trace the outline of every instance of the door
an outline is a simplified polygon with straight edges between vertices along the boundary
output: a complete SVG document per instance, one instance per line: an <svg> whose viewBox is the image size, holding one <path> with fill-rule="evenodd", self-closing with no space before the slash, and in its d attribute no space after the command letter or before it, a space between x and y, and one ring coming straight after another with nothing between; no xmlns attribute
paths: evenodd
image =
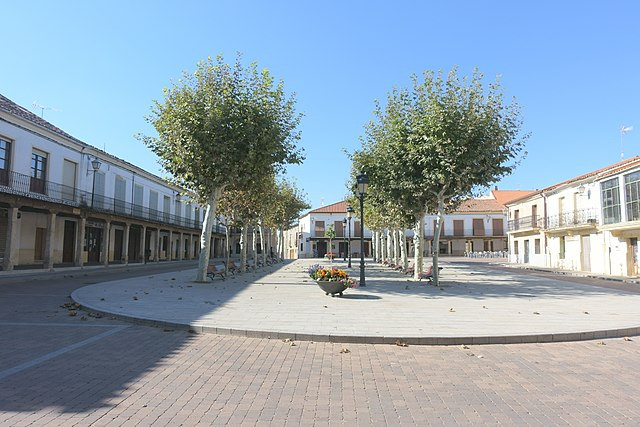
<svg viewBox="0 0 640 427"><path fill-rule="evenodd" d="M141 234L141 229L137 228L131 227L129 237L129 248L128 246L129 260L131 262L141 262L140 256Z"/></svg>
<svg viewBox="0 0 640 427"><path fill-rule="evenodd" d="M123 243L124 231L120 229L114 229L114 261L123 261Z"/></svg>
<svg viewBox="0 0 640 427"><path fill-rule="evenodd" d="M121 177L117 176L115 178L115 189L114 193L115 199L114 203L115 211L119 213L125 213L126 188L126 180Z"/></svg>
<svg viewBox="0 0 640 427"><path fill-rule="evenodd" d="M581 236L582 250L581 256L582 260L582 271L590 271L590 235L585 236ZM636 248L637 250L637 243Z"/></svg>
<svg viewBox="0 0 640 427"><path fill-rule="evenodd" d="M628 274L631 276L639 276L638 257L638 238L631 238L629 241L629 254L628 261L629 265L628 270Z"/></svg>
<svg viewBox="0 0 640 427"><path fill-rule="evenodd" d="M72 162L68 160L64 159L63 164L63 175L62 182L63 186L61 191L63 200L72 201L75 199L76 172L76 163Z"/></svg>
<svg viewBox="0 0 640 427"><path fill-rule="evenodd" d="M327 252L327 242L319 242L321 241L317 242L317 257L323 258Z"/></svg>
<svg viewBox="0 0 640 427"><path fill-rule="evenodd" d="M102 229L94 227L87 227L86 232L86 248L88 257L87 258L88 262L93 262L97 263L100 262L100 255L102 235Z"/></svg>
<svg viewBox="0 0 640 427"><path fill-rule="evenodd" d="M76 222L72 221L65 220L64 223L63 244L63 248L62 261L65 263L71 263L74 261L75 249L76 226Z"/></svg>
<svg viewBox="0 0 640 427"><path fill-rule="evenodd" d="M96 209L105 209L105 174L101 172L94 172L93 194L92 199L92 207Z"/></svg>
<svg viewBox="0 0 640 427"><path fill-rule="evenodd" d="M524 240L524 262L525 264L529 263L529 240Z"/></svg>
<svg viewBox="0 0 640 427"><path fill-rule="evenodd" d="M38 227L35 231L36 231L35 235L34 256L34 261L42 261L44 258L44 252L45 238L46 228L42 228Z"/></svg>

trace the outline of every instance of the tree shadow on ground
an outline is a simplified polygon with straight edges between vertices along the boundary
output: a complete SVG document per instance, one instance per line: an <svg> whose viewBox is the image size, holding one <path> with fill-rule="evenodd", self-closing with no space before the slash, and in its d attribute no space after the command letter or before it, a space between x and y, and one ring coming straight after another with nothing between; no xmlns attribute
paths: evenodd
<svg viewBox="0 0 640 427"><path fill-rule="evenodd" d="M98 414L118 405L124 394L136 392L130 387L143 377L164 377L181 368L168 361L199 337L185 331L159 327L146 327L118 321L107 315L100 317L89 316L90 311L76 310L77 314L70 316L65 304L72 304L68 297L74 290L92 283L119 280L136 276L159 276L169 272L169 278L195 266L192 261L174 265L160 264L128 271L124 268L46 275L0 279L0 424L19 422L20 414L49 409L55 412ZM225 295L231 298L255 280L286 267L288 263L265 267L250 274L237 275L236 280L216 281L213 286L226 285L230 290ZM199 286L185 282L180 284L186 293L186 286ZM207 304L206 310L216 309Z"/></svg>

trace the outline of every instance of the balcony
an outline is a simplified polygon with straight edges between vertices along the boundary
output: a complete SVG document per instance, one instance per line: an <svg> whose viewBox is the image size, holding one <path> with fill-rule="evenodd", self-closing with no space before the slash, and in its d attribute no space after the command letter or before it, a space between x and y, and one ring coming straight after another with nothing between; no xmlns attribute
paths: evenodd
<svg viewBox="0 0 640 427"><path fill-rule="evenodd" d="M547 223L545 228L548 230L555 230L576 229L591 228L597 226L599 223L599 217L597 209L583 209L579 210L571 211L560 214L547 217Z"/></svg>
<svg viewBox="0 0 640 427"><path fill-rule="evenodd" d="M201 223L196 219L190 219L160 212L154 209L112 198L107 197L60 184L38 179L36 184L31 176L5 170L0 176L0 193L10 194L47 202L61 204L74 207L87 209L96 212L107 213L164 224L180 226L187 228L200 229ZM214 225L214 233L224 233L224 226Z"/></svg>
<svg viewBox="0 0 640 427"><path fill-rule="evenodd" d="M539 216L528 216L526 217L518 218L508 221L508 232L534 231L544 227L544 218Z"/></svg>

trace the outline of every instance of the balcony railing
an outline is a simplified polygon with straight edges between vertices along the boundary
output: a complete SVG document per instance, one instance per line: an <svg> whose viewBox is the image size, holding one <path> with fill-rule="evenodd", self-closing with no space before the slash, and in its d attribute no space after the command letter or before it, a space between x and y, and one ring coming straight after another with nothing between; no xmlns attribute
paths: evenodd
<svg viewBox="0 0 640 427"><path fill-rule="evenodd" d="M576 226L591 225L597 225L599 222L599 217L597 209L583 209L563 213L558 215L548 216L546 228L551 229Z"/></svg>
<svg viewBox="0 0 640 427"><path fill-rule="evenodd" d="M133 218L142 219L152 222L174 225L189 228L199 229L202 225L198 219L189 219L162 212L139 205L81 190L68 186L39 179L34 185L34 179L30 176L11 171L3 171L0 175L0 192L28 197L34 199L88 209L98 212L112 213ZM220 225L214 225L214 232L224 233L224 227Z"/></svg>
<svg viewBox="0 0 640 427"><path fill-rule="evenodd" d="M544 218L539 216L529 216L510 220L508 222L508 230L513 231L524 230L536 228L544 228Z"/></svg>

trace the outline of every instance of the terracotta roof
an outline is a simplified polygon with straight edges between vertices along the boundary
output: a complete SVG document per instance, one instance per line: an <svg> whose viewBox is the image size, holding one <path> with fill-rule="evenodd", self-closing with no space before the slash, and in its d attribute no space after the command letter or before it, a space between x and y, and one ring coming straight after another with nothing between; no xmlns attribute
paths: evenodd
<svg viewBox="0 0 640 427"><path fill-rule="evenodd" d="M605 167L558 183L545 188L541 191L549 191L564 185L594 177L593 180L601 179L632 168L640 166L640 156L635 156L633 157Z"/></svg>
<svg viewBox="0 0 640 427"><path fill-rule="evenodd" d="M78 140L59 128L47 121L21 106L12 101L1 94L0 95L0 109L8 112L11 114L43 127L53 132L70 139Z"/></svg>
<svg viewBox="0 0 640 427"><path fill-rule="evenodd" d="M348 205L346 201L341 201L326 206L315 209L308 213L346 213Z"/></svg>
<svg viewBox="0 0 640 427"><path fill-rule="evenodd" d="M480 212L503 212L505 207L495 199L470 199L461 203L461 205L453 212L455 213Z"/></svg>
<svg viewBox="0 0 640 427"><path fill-rule="evenodd" d="M534 194L537 191L529 190L494 190L490 192L496 200L503 206L512 201L518 199Z"/></svg>

